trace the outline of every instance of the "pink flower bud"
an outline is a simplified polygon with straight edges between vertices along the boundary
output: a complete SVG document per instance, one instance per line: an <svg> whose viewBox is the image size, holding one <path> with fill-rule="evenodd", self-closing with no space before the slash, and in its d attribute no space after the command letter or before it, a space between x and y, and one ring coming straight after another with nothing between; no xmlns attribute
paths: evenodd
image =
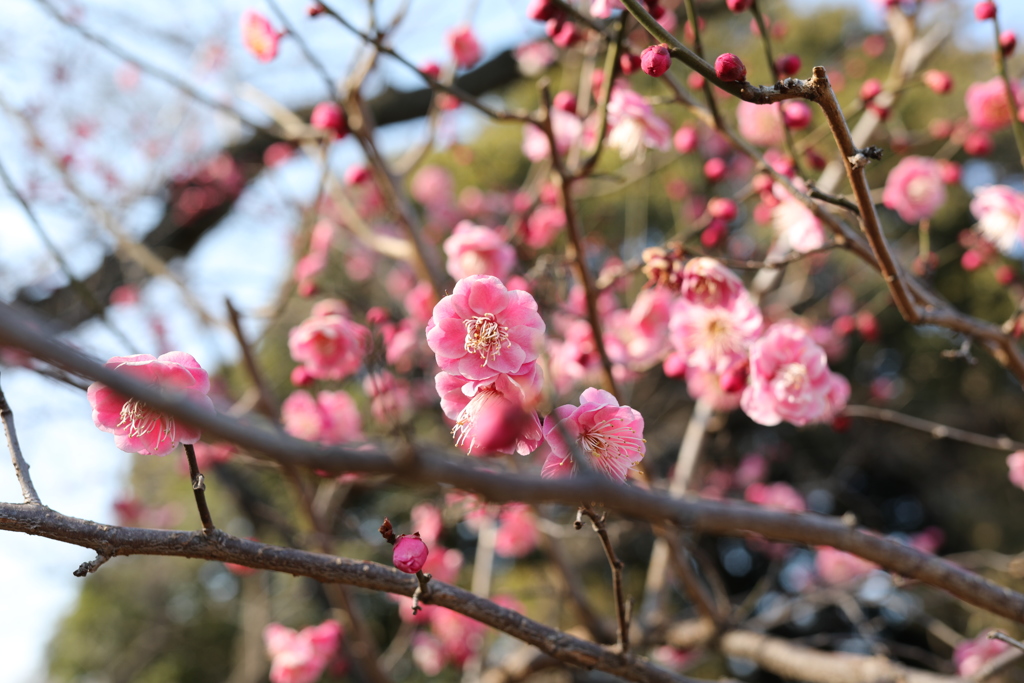
<svg viewBox="0 0 1024 683"><path fill-rule="evenodd" d="M735 201L728 198L716 197L709 200L707 206L707 211L710 216L726 221L730 221L736 218L738 214L738 209Z"/></svg>
<svg viewBox="0 0 1024 683"><path fill-rule="evenodd" d="M868 102L874 99L882 90L882 85L879 79L873 78L865 80L861 87L859 95L863 101Z"/></svg>
<svg viewBox="0 0 1024 683"><path fill-rule="evenodd" d="M552 101L554 108L571 113L575 113L577 106L577 98L573 93L567 90L557 92Z"/></svg>
<svg viewBox="0 0 1024 683"><path fill-rule="evenodd" d="M641 67L645 74L655 77L659 77L668 71L671 64L671 58L667 46L663 45L648 46L641 54Z"/></svg>
<svg viewBox="0 0 1024 683"><path fill-rule="evenodd" d="M786 126L792 129L799 130L807 127L811 123L812 112L810 107L804 102L800 100L791 100L782 103L782 108L783 118Z"/></svg>
<svg viewBox="0 0 1024 683"><path fill-rule="evenodd" d="M995 3L989 0L984 0L986 1L978 2L974 7L974 14L977 20L985 20L992 19L996 16L997 10Z"/></svg>
<svg viewBox="0 0 1024 683"><path fill-rule="evenodd" d="M727 368L721 375L719 381L722 390L728 393L733 393L738 392L744 389L748 382L749 366L748 362L744 360L735 363Z"/></svg>
<svg viewBox="0 0 1024 683"><path fill-rule="evenodd" d="M479 448L480 453L493 453L508 452L515 447L517 440L531 422L531 416L519 405L507 400L497 400L490 404L486 410L481 410L477 416L474 432L475 447Z"/></svg>
<svg viewBox="0 0 1024 683"><path fill-rule="evenodd" d="M359 185L370 179L370 171L364 166L357 164L347 168L343 175L343 179L346 185L352 186Z"/></svg>
<svg viewBox="0 0 1024 683"><path fill-rule="evenodd" d="M1010 30L1004 30L999 35L999 44L1003 55L1008 56L1013 53L1016 45L1016 37L1014 32Z"/></svg>
<svg viewBox="0 0 1024 683"><path fill-rule="evenodd" d="M725 176L727 169L727 164L722 158L714 157L705 162L703 169L705 175L708 180L712 182L716 182L722 180Z"/></svg>
<svg viewBox="0 0 1024 683"><path fill-rule="evenodd" d="M531 0L527 7L526 12L527 17L536 21L543 21L560 16L561 12L557 6L549 0Z"/></svg>
<svg viewBox="0 0 1024 683"><path fill-rule="evenodd" d="M634 73L639 69L642 68L642 58L627 52L624 52L620 57L620 69L624 75L630 75Z"/></svg>
<svg viewBox="0 0 1024 683"><path fill-rule="evenodd" d="M953 83L950 74L947 72L935 69L929 69L922 74L922 82L930 89L937 94L946 94L951 90Z"/></svg>
<svg viewBox="0 0 1024 683"><path fill-rule="evenodd" d="M961 258L961 265L963 269L969 272L976 270L984 263L984 258L981 253L972 249L965 252Z"/></svg>
<svg viewBox="0 0 1024 683"><path fill-rule="evenodd" d="M726 5L729 10L735 13L740 13L749 9L753 5L753 0L726 0Z"/></svg>
<svg viewBox="0 0 1024 683"><path fill-rule="evenodd" d="M997 282L1004 287L1009 285L1015 281L1015 275L1013 269L1009 266L1004 264L995 269L994 276Z"/></svg>
<svg viewBox="0 0 1024 683"><path fill-rule="evenodd" d="M771 176L767 173L762 172L755 175L752 180L752 188L755 192L762 193L771 191L774 182Z"/></svg>
<svg viewBox="0 0 1024 683"><path fill-rule="evenodd" d="M954 184L959 182L961 177L961 168L959 164L955 162L946 160L940 162L939 170L941 179L945 184Z"/></svg>
<svg viewBox="0 0 1024 683"><path fill-rule="evenodd" d="M582 37L573 22L565 20L564 17L556 17L548 20L545 26L546 33L556 46L563 49L570 47Z"/></svg>
<svg viewBox="0 0 1024 683"><path fill-rule="evenodd" d="M310 119L310 125L314 128L328 132L339 138L343 137L348 133L347 125L344 114L340 107L334 102L326 101L317 104L312 111Z"/></svg>
<svg viewBox="0 0 1024 683"><path fill-rule="evenodd" d="M728 231L726 223L720 219L712 219L709 225L701 232L700 237L701 243L707 248L712 248L719 245L727 235Z"/></svg>
<svg viewBox="0 0 1024 683"><path fill-rule="evenodd" d="M482 57L482 49L471 27L467 25L460 25L450 30L446 36L447 43L458 68L473 68Z"/></svg>
<svg viewBox="0 0 1024 683"><path fill-rule="evenodd" d="M684 154L691 152L696 148L698 140L697 130L692 126L684 125L677 130L673 137L673 143L675 148L679 153Z"/></svg>
<svg viewBox="0 0 1024 683"><path fill-rule="evenodd" d="M735 82L744 81L747 75L746 68L740 59L735 55L731 53L724 53L717 58L715 62L715 71L718 78L723 81L730 82Z"/></svg>
<svg viewBox="0 0 1024 683"><path fill-rule="evenodd" d="M271 168L282 164L289 160L294 154L294 148L289 142L279 141L268 146L264 152L263 157L263 162L266 167Z"/></svg>
<svg viewBox="0 0 1024 683"><path fill-rule="evenodd" d="M856 314L855 322L857 330L866 341L873 342L878 340L881 334L880 327L876 317L868 311L861 311Z"/></svg>
<svg viewBox="0 0 1024 683"><path fill-rule="evenodd" d="M422 539L417 535L403 535L399 536L394 545L393 560L395 567L404 572L414 574L421 570L425 563L428 555L428 548Z"/></svg>
<svg viewBox="0 0 1024 683"><path fill-rule="evenodd" d="M430 61L423 64L419 67L419 71L425 75L436 80L439 78L441 69L439 65L435 62Z"/></svg>
<svg viewBox="0 0 1024 683"><path fill-rule="evenodd" d="M326 8L319 2L315 2L307 8L307 15L310 17L315 17L325 12Z"/></svg>
<svg viewBox="0 0 1024 683"><path fill-rule="evenodd" d="M972 131L964 141L963 146L964 152L971 156L988 156L993 150L993 143L991 138L985 131Z"/></svg>
<svg viewBox="0 0 1024 683"><path fill-rule="evenodd" d="M795 75L800 69L801 65L801 61L800 57L794 54L785 54L776 59L775 67L780 77L785 77Z"/></svg>

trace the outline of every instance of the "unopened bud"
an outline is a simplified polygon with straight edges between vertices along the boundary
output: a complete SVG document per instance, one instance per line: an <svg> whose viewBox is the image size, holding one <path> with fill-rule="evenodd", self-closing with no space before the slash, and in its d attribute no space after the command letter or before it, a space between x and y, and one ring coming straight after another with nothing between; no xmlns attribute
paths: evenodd
<svg viewBox="0 0 1024 683"><path fill-rule="evenodd" d="M655 77L659 77L668 71L671 64L671 57L667 46L663 45L648 46L641 54L641 67L645 74Z"/></svg>
<svg viewBox="0 0 1024 683"><path fill-rule="evenodd" d="M747 73L745 65L742 62L735 54L729 53L724 53L717 58L715 62L715 69L717 77L723 81L732 82L736 82L745 81Z"/></svg>
<svg viewBox="0 0 1024 683"><path fill-rule="evenodd" d="M414 574L420 571L425 564L428 554L428 549L425 543L417 534L411 535L402 534L394 543L393 560L395 567L404 572Z"/></svg>

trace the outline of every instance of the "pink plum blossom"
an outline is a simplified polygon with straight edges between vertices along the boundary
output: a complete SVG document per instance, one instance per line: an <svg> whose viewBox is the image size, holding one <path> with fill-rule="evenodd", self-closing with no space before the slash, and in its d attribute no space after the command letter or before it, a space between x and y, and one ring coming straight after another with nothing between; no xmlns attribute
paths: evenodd
<svg viewBox="0 0 1024 683"><path fill-rule="evenodd" d="M271 659L271 668L269 676L270 683L315 683L320 677L333 657L337 653L342 635L342 628L336 621L328 620L317 626L307 627L298 632L292 629L273 622L267 625L263 631L263 638L267 653Z"/></svg>
<svg viewBox="0 0 1024 683"><path fill-rule="evenodd" d="M529 506L522 504L511 504L504 507L498 516L495 543L495 552L498 556L508 558L520 558L526 556L536 547L539 539L539 531L537 530L535 518Z"/></svg>
<svg viewBox="0 0 1024 683"><path fill-rule="evenodd" d="M1011 251L1015 245L1024 238L1024 195L1010 187L1005 185L982 186L974 189L974 197L970 203L970 211L978 221L977 226L982 235L1005 253Z"/></svg>
<svg viewBox="0 0 1024 683"><path fill-rule="evenodd" d="M1011 646L1003 641L988 637L986 632L973 639L965 640L961 642L955 647L952 659L957 668L958 675L965 678L970 678L976 673L990 660L1006 651Z"/></svg>
<svg viewBox="0 0 1024 683"><path fill-rule="evenodd" d="M296 438L328 444L337 444L363 440L361 418L357 405L350 395L343 391L320 391L315 398L306 390L299 390L292 393L281 405L281 415L285 431Z"/></svg>
<svg viewBox="0 0 1024 683"><path fill-rule="evenodd" d="M180 443L194 444L201 438L200 430L154 410L138 399L130 399L95 381L88 389L87 394L95 426L102 431L114 434L116 447L123 451L149 455L166 455ZM210 384L208 375L191 355L183 352L170 352L157 357L143 354L112 358L105 363L105 367L128 375L139 381L182 393L185 398L206 409L213 410L213 404L208 395Z"/></svg>
<svg viewBox="0 0 1024 683"><path fill-rule="evenodd" d="M538 249L548 246L568 223L564 209L559 206L541 205L531 212L525 222L524 241L527 246Z"/></svg>
<svg viewBox="0 0 1024 683"><path fill-rule="evenodd" d="M781 107L779 103L761 105L741 100L737 105L736 111L738 130L743 137L753 144L763 147L773 147L782 143L784 135L782 124Z"/></svg>
<svg viewBox="0 0 1024 683"><path fill-rule="evenodd" d="M581 394L579 407L569 404L558 407L544 419L543 432L551 451L544 464L542 476L547 477L563 476L580 469L593 469L614 480L625 481L628 472L644 457L646 446L643 436L644 421L639 412L627 406L621 406L613 395L603 390L588 388ZM582 465L573 461L573 451L566 439L574 441L587 462Z"/></svg>
<svg viewBox="0 0 1024 683"><path fill-rule="evenodd" d="M240 23L243 46L261 62L270 62L277 56L279 39L285 34L276 31L267 18L258 12L250 9L242 13Z"/></svg>
<svg viewBox="0 0 1024 683"><path fill-rule="evenodd" d="M825 351L817 345L803 328L791 322L786 321L773 324L750 348L750 368L749 383L741 398L741 407L750 418L759 424L770 426L786 421L798 426L829 420L845 407L850 391L849 382L843 377L829 370Z"/></svg>
<svg viewBox="0 0 1024 683"><path fill-rule="evenodd" d="M587 320L574 319L565 327L562 340L553 339L547 344L550 361L549 366L556 389L560 392L567 392L575 383L589 379L599 371L601 363L593 333L593 328Z"/></svg>
<svg viewBox="0 0 1024 683"><path fill-rule="evenodd" d="M1017 111L1011 111L1008 101L1004 83L1001 77L997 76L987 81L974 83L967 88L965 95L965 104L970 124L981 131L992 132L997 131L1010 124L1013 117L1017 116ZM1024 101L1024 90L1016 83L1012 83L1012 88L1018 109Z"/></svg>
<svg viewBox="0 0 1024 683"><path fill-rule="evenodd" d="M735 363L745 360L749 346L759 337L763 322L762 312L743 289L738 295L723 305L706 306L686 298L680 298L674 305L669 326L670 340L674 348L687 359L687 367L710 372L721 372Z"/></svg>
<svg viewBox="0 0 1024 683"><path fill-rule="evenodd" d="M618 82L613 86L607 108L607 121L610 131L607 138L608 145L618 150L623 159L634 159L641 161L649 148L667 151L671 145L673 134L672 128L666 121L655 114L651 106L644 97L634 91L622 82Z"/></svg>
<svg viewBox="0 0 1024 683"><path fill-rule="evenodd" d="M827 546L818 547L815 557L815 569L819 577L825 584L832 585L843 584L866 575L878 567L878 565L852 554Z"/></svg>
<svg viewBox="0 0 1024 683"><path fill-rule="evenodd" d="M474 224L468 220L464 220L457 224L450 237L445 240L443 248L447 258L446 268L449 274L456 280L473 275L491 275L501 280L507 279L516 263L516 255L515 248L493 228Z"/></svg>
<svg viewBox="0 0 1024 683"><path fill-rule="evenodd" d="M472 380L462 376L441 372L434 379L444 414L456 422L452 431L457 446L464 447L469 454L486 455L485 445L498 452L528 454L534 451L542 439L541 425L538 417L531 407L539 394L542 378L536 363L532 362L524 365L519 375L500 374L480 380ZM481 418L493 411L503 411L511 407L519 407L524 415L518 431L511 440L495 444L490 430L482 429Z"/></svg>
<svg viewBox="0 0 1024 683"><path fill-rule="evenodd" d="M680 291L683 297L694 303L710 307L721 306L729 306L734 299L746 293L742 280L732 271L713 258L707 257L696 257L687 261L683 268Z"/></svg>
<svg viewBox="0 0 1024 683"><path fill-rule="evenodd" d="M523 372L526 365L537 359L545 325L538 312L537 304L532 295L523 291L508 291L498 278L487 275L472 275L458 281L451 295L444 297L435 307L426 329L427 341L442 370L475 380L492 378L499 374L514 374Z"/></svg>
<svg viewBox="0 0 1024 683"><path fill-rule="evenodd" d="M404 534L399 536L395 542L393 550L393 564L402 572L415 574L423 568L428 556L428 547L418 534L408 535Z"/></svg>
<svg viewBox="0 0 1024 683"><path fill-rule="evenodd" d="M341 380L354 373L360 366L366 353L369 334L367 328L350 320L343 302L336 300L324 300L314 306L310 317L289 332L288 345L292 359L301 364L310 376L316 379Z"/></svg>
<svg viewBox="0 0 1024 683"><path fill-rule="evenodd" d="M685 374L687 393L695 400L700 400L710 404L714 410L725 412L733 410L739 407L741 395L746 386L746 372L747 364L746 360L739 360L721 370L710 370L698 367L688 367Z"/></svg>
<svg viewBox="0 0 1024 683"><path fill-rule="evenodd" d="M560 157L564 157L569 151L573 144L580 140L583 135L583 121L573 113L556 108L551 110L550 119L557 150ZM551 152L549 139L546 133L534 124L528 124L522 127L523 140L521 149L524 156L532 162L537 163L550 158Z"/></svg>
<svg viewBox="0 0 1024 683"><path fill-rule="evenodd" d="M385 369L365 375L363 382L363 390L371 400L370 409L375 420L386 424L405 421L411 414L413 406L413 399L408 382L401 378L396 377Z"/></svg>
<svg viewBox="0 0 1024 683"><path fill-rule="evenodd" d="M611 14L612 10L623 9L620 0L591 0L590 12L593 17L598 18L609 18Z"/></svg>
<svg viewBox="0 0 1024 683"><path fill-rule="evenodd" d="M674 293L663 286L641 290L629 311L620 309L613 311L605 320L605 344L610 357L617 363L627 364L636 369L646 369L657 363L668 350L668 326Z"/></svg>
<svg viewBox="0 0 1024 683"><path fill-rule="evenodd" d="M482 648L486 626L482 623L462 614L443 607L436 607L430 613L431 630L440 640L447 658L458 667L462 667L468 659Z"/></svg>
<svg viewBox="0 0 1024 683"><path fill-rule="evenodd" d="M1024 489L1024 451L1017 451L1006 457L1006 461L1009 471L1008 477L1011 483L1018 488Z"/></svg>
<svg viewBox="0 0 1024 683"><path fill-rule="evenodd" d="M460 68L471 68L482 58L482 49L471 27L467 25L460 25L447 32L446 39L456 64Z"/></svg>
<svg viewBox="0 0 1024 683"><path fill-rule="evenodd" d="M806 512L806 505L804 499L792 486L784 482L763 483L759 482L754 482L747 487L744 493L744 498L749 502L771 508L793 512Z"/></svg>
<svg viewBox="0 0 1024 683"><path fill-rule="evenodd" d="M823 246L825 242L825 233L820 221L809 208L799 201L787 194L785 199L779 202L772 210L772 221L774 230L785 246L794 251L801 253L808 253Z"/></svg>
<svg viewBox="0 0 1024 683"><path fill-rule="evenodd" d="M889 208L895 210L903 221L912 224L931 217L946 201L946 188L943 178L941 163L929 157L917 156L908 156L901 160L889 173L883 193L883 203Z"/></svg>

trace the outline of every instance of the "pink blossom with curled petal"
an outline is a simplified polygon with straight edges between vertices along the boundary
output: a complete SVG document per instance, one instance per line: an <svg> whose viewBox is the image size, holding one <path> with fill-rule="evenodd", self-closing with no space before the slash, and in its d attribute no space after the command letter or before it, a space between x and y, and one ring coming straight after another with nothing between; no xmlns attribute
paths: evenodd
<svg viewBox="0 0 1024 683"><path fill-rule="evenodd" d="M980 186L974 190L974 197L970 203L970 211L978 221L977 228L986 239L994 244L1004 253L1010 252L1018 242L1024 239L1024 195L1010 187L1005 185Z"/></svg>
<svg viewBox="0 0 1024 683"><path fill-rule="evenodd" d="M828 585L839 585L867 575L872 571L879 568L877 564L868 561L854 555L829 546L818 547L815 557L815 570L821 580Z"/></svg>
<svg viewBox="0 0 1024 683"><path fill-rule="evenodd" d="M761 105L741 100L737 105L736 111L738 132L746 139L753 144L763 147L773 147L781 144L784 137L784 130L782 126L781 106L778 102L765 105Z"/></svg>
<svg viewBox="0 0 1024 683"><path fill-rule="evenodd" d="M537 545L539 538L535 518L529 506L522 504L511 504L504 507L498 516L495 543L495 552L499 557L510 558L521 558L529 554Z"/></svg>
<svg viewBox="0 0 1024 683"><path fill-rule="evenodd" d="M683 268L681 284L681 293L683 297L695 303L710 307L719 306L728 306L732 300L746 293L743 282L735 273L713 258L707 257L696 257L687 261Z"/></svg>
<svg viewBox="0 0 1024 683"><path fill-rule="evenodd" d="M569 151L573 144L580 140L583 134L583 121L573 113L558 109L552 109L550 113L552 130L556 144L556 148L560 157L564 157ZM524 156L531 161L536 163L549 159L551 154L550 142L546 133L534 124L528 124L522 127L523 139L521 149Z"/></svg>
<svg viewBox="0 0 1024 683"><path fill-rule="evenodd" d="M982 668L987 662L1006 651L1011 646L1003 641L988 637L988 633L982 633L975 638L962 641L955 647L952 659L957 668L958 675L965 678L970 678Z"/></svg>
<svg viewBox="0 0 1024 683"><path fill-rule="evenodd" d="M471 27L467 25L460 25L450 30L446 35L447 42L456 64L460 68L471 68L482 58L482 49Z"/></svg>
<svg viewBox="0 0 1024 683"><path fill-rule="evenodd" d="M617 310L606 318L604 328L606 349L614 362L629 365L635 369L644 370L656 364L669 351L668 328L675 293L664 287L656 287L640 291L629 311Z"/></svg>
<svg viewBox="0 0 1024 683"><path fill-rule="evenodd" d="M1024 451L1017 451L1007 456L1006 462L1009 470L1008 478L1010 482L1015 486L1024 490Z"/></svg>
<svg viewBox="0 0 1024 683"><path fill-rule="evenodd" d="M669 324L670 342L677 351L686 357L688 368L695 368L707 372L719 373L736 363L745 360L748 349L760 334L763 323L761 311L746 292L744 289L724 305L706 306L682 297L674 304Z"/></svg>
<svg viewBox="0 0 1024 683"><path fill-rule="evenodd" d="M282 404L281 409L282 420L286 432L297 438L327 444L337 444L363 440L362 421L357 405L350 395L343 391L320 391L315 398L305 390L294 391Z"/></svg>
<svg viewBox="0 0 1024 683"><path fill-rule="evenodd" d="M273 622L264 627L263 638L271 663L269 678L271 683L315 683L320 677L333 657L337 654L343 632L340 624L332 620L328 620L317 626L307 627L298 632Z"/></svg>
<svg viewBox="0 0 1024 683"><path fill-rule="evenodd" d="M820 220L808 207L788 194L772 210L772 222L775 232L788 248L800 253L807 253L820 248L825 245L825 232Z"/></svg>
<svg viewBox="0 0 1024 683"><path fill-rule="evenodd" d="M609 127L607 142L610 147L617 149L623 159L635 159L642 162L648 148L667 151L672 143L673 131L671 126L663 119L655 114L653 109L645 98L620 81L613 85L607 107L607 123Z"/></svg>
<svg viewBox="0 0 1024 683"><path fill-rule="evenodd" d="M443 242L443 248L447 257L446 268L449 274L457 280L473 275L490 275L502 280L508 278L516 263L516 255L515 248L493 228L477 225L468 220L463 220L457 224L451 235Z"/></svg>
<svg viewBox="0 0 1024 683"><path fill-rule="evenodd" d="M1010 110L1004 83L1001 77L997 76L987 81L974 83L968 86L965 95L965 104L970 124L981 131L994 132L1003 128L1010 124L1012 117L1017 116L1018 112ZM1018 109L1024 104L1024 92L1018 83L1010 81Z"/></svg>
<svg viewBox="0 0 1024 683"><path fill-rule="evenodd" d="M645 456L646 446L643 438L644 420L640 413L628 406L621 406L612 394L603 390L588 388L581 394L579 407L569 404L558 407L545 418L543 427L544 437L551 449L542 472L543 477L560 476L567 467L577 471L583 467L594 470L614 480L625 481L627 474ZM573 441L587 461L583 466L573 461L572 449L565 437Z"/></svg>
<svg viewBox="0 0 1024 683"><path fill-rule="evenodd" d="M303 365L310 377L318 379L341 380L354 373L361 365L367 351L369 332L367 328L354 322L347 317L347 308L339 300L324 300L313 306L312 315L290 331L288 345L292 359Z"/></svg>
<svg viewBox="0 0 1024 683"><path fill-rule="evenodd" d="M920 156L908 156L903 159L892 169L887 177L882 197L884 205L896 211L902 220L912 224L931 217L946 201L946 185L943 181L941 163L932 158Z"/></svg>
<svg viewBox="0 0 1024 683"><path fill-rule="evenodd" d="M533 296L525 291L508 291L498 278L486 275L472 275L458 281L451 295L444 297L435 307L426 329L427 341L442 370L475 380L492 378L500 374L516 374L524 371L524 367L537 359L545 328Z"/></svg>
<svg viewBox="0 0 1024 683"><path fill-rule="evenodd" d="M96 381L89 386L87 393L95 426L102 431L114 434L116 447L123 451L149 455L166 455L180 443L193 444L200 440L201 433L199 429L156 411L137 399L128 398ZM188 400L203 408L214 410L213 404L208 395L210 384L208 375L191 355L183 352L169 352L158 357L142 354L112 358L105 363L105 367L128 375L141 382L179 392Z"/></svg>
<svg viewBox="0 0 1024 683"><path fill-rule="evenodd" d="M490 411L505 409L508 405L521 406L526 416L518 434L512 443L495 449L499 452L527 455L535 450L542 439L541 424L532 407L540 392L542 381L540 370L533 361L524 365L518 375L500 374L480 380L472 380L462 376L441 372L434 378L443 412L456 423L452 431L457 446L465 448L468 454L485 455L479 444L487 435L478 433L478 421L481 415Z"/></svg>
<svg viewBox="0 0 1024 683"><path fill-rule="evenodd" d="M270 62L277 56L279 40L284 34L275 30L267 18L258 12L250 9L242 13L240 23L243 46L261 62Z"/></svg>
<svg viewBox="0 0 1024 683"><path fill-rule="evenodd" d="M759 424L773 426L785 421L798 426L830 420L845 406L850 390L848 380L830 371L824 350L816 344L803 328L791 322L783 321L772 325L750 348L750 368L749 383L741 398L741 407L750 418Z"/></svg>

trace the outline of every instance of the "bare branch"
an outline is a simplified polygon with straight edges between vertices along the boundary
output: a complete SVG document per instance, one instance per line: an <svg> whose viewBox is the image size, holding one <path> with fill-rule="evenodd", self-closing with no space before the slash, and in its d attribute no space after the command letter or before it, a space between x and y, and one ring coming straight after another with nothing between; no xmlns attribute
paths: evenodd
<svg viewBox="0 0 1024 683"><path fill-rule="evenodd" d="M1016 441L1005 436L993 437L964 430L891 410L862 405L849 405L842 411L845 416L870 419L888 422L926 433L936 439L949 439L996 450L1009 451L1024 450L1024 443Z"/></svg>
<svg viewBox="0 0 1024 683"><path fill-rule="evenodd" d="M1 388L0 389L0 419L3 423L8 445L16 475L22 490L24 502L29 505L42 505L41 501L31 480L28 463L24 459L15 429L13 413Z"/></svg>

